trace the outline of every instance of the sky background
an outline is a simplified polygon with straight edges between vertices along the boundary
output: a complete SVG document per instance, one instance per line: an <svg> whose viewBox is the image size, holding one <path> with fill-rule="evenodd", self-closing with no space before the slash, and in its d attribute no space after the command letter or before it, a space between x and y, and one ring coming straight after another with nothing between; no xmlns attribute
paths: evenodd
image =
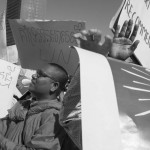
<svg viewBox="0 0 150 150"><path fill-rule="evenodd" d="M87 29L96 28L101 30L103 34L104 35L108 34L112 36L112 34L110 30L109 29L109 25L110 21L115 14L122 2L122 0L40 0L40 2L43 1L47 1L46 15L46 19L48 19L53 20L51 19L58 20L77 20L86 21L86 27ZM1 2L0 9L3 9L3 4L6 3L6 0L0 0ZM30 0L22 0L22 2L25 1L29 3ZM27 11L26 7L25 10L26 11Z"/></svg>
<svg viewBox="0 0 150 150"><path fill-rule="evenodd" d="M109 25L110 21L115 14L122 2L122 0L47 0L47 12L46 14L48 19L63 20L79 20L86 21L86 27L87 29L96 28L101 30L103 35L104 35L108 34L112 36L112 34L110 30L109 29Z"/></svg>

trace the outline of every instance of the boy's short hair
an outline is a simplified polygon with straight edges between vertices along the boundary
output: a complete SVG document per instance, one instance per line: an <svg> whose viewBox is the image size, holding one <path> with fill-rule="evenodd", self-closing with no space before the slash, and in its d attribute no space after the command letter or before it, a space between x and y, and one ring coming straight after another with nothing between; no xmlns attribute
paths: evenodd
<svg viewBox="0 0 150 150"><path fill-rule="evenodd" d="M68 74L66 70L61 66L55 63L49 63L49 65L53 66L56 70L59 75L58 79L57 77L57 81L58 81L60 85L60 89L63 91L67 90L66 89L66 85L68 81Z"/></svg>

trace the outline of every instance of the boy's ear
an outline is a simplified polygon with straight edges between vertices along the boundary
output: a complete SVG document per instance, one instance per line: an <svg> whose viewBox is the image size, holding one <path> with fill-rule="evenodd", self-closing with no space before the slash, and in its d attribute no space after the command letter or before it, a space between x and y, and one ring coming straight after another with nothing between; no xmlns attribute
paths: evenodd
<svg viewBox="0 0 150 150"><path fill-rule="evenodd" d="M52 92L56 91L59 87L59 82L55 82L54 84L53 82L53 85L50 91Z"/></svg>

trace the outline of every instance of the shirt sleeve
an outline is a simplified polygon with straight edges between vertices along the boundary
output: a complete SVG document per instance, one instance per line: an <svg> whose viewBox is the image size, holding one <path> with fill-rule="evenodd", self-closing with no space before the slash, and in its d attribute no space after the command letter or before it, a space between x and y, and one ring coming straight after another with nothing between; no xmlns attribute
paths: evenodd
<svg viewBox="0 0 150 150"><path fill-rule="evenodd" d="M65 137L66 133L62 127L60 126L58 116L59 118L59 114L50 114L50 112L49 111L43 114L42 113L41 119L41 125L35 132L33 136L32 136L30 141L24 145L19 145L3 137L0 137L0 144L2 149L7 150L30 150L43 149L56 150L60 150L62 144Z"/></svg>

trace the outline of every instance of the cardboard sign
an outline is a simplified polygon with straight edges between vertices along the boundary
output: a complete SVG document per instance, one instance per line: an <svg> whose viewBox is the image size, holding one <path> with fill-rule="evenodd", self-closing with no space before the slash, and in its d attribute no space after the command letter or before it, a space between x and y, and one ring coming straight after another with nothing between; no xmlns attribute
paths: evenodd
<svg viewBox="0 0 150 150"><path fill-rule="evenodd" d="M150 52L150 23L148 18L150 18L150 1L148 0L124 0L122 3L121 7L115 16L112 20L110 24L110 28L113 28L117 23L121 26L122 26L125 20L133 19L134 23L135 24L139 24L139 28L136 39L134 40L140 40L140 42L135 52L135 54L144 67L150 68L150 58L149 60Z"/></svg>
<svg viewBox="0 0 150 150"><path fill-rule="evenodd" d="M1 94L0 111L0 118L5 117L6 113L7 115L7 110L12 106L13 96L13 95L15 92L16 85L18 77L20 71L20 67L17 66L11 63L7 62L3 60L0 60L0 90Z"/></svg>
<svg viewBox="0 0 150 150"><path fill-rule="evenodd" d="M37 21L33 22L21 20L10 20L10 23L13 34L17 47L20 60L21 64L23 68L34 69L40 68L46 64L46 63L51 62L59 64L65 68L70 73L68 74L73 74L78 64L79 59L77 54L75 50L68 47L74 45L78 44L73 36L75 33L79 32L85 28L85 24L84 22L72 21Z"/></svg>

